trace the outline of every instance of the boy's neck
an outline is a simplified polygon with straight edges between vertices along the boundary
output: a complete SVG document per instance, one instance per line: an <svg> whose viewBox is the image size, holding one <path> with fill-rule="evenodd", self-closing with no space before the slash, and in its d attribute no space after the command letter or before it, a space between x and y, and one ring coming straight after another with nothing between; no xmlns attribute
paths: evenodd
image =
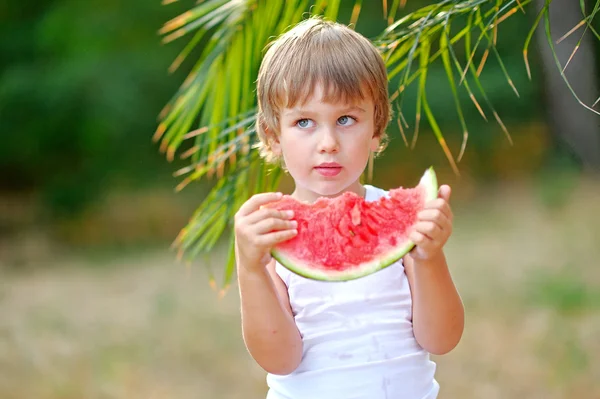
<svg viewBox="0 0 600 399"><path fill-rule="evenodd" d="M353 192L363 199L367 198L366 197L366 188L358 181L345 189L335 194L329 195L323 195L313 191L303 188L297 186L291 195L294 198L300 201L304 202L313 203L318 199L323 197L334 198L341 195L345 192Z"/></svg>

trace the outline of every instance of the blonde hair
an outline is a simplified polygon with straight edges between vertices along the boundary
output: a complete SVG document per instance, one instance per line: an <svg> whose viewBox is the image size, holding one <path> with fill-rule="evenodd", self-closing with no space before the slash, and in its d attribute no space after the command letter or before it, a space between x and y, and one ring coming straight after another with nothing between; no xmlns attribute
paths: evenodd
<svg viewBox="0 0 600 399"><path fill-rule="evenodd" d="M260 66L257 83L258 111L256 118L256 129L260 141L257 145L261 156L268 162L277 162L280 158L272 152L272 143L280 131L280 113L283 108L290 108L303 103L310 97L316 85L322 84L324 93L324 101L350 103L358 99L370 98L374 104L374 136L380 139L379 153L384 149L387 136L385 130L390 119L390 108L388 93L387 71L381 55L368 39L346 26L317 17L312 17L303 21L271 43Z"/></svg>

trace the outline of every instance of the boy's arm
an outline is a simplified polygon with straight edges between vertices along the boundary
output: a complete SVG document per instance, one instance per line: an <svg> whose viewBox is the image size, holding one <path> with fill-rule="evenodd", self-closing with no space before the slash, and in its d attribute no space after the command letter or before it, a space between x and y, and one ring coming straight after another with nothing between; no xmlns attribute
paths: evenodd
<svg viewBox="0 0 600 399"><path fill-rule="evenodd" d="M442 185L439 190L437 199L428 202L419 214L415 229L410 235L416 246L404 259L404 267L411 287L413 306L413 329L416 340L428 352L439 355L449 352L457 345L462 335L464 327L464 310L462 302L451 277L443 250L444 246L452 232L452 226L453 214L449 204L451 189L448 185Z"/></svg>
<svg viewBox="0 0 600 399"><path fill-rule="evenodd" d="M275 261L271 260L266 268L248 267L238 264L238 282L240 291L243 335L246 346L250 354L263 369L270 373L283 375L288 374L296 369L302 359L302 341L293 317L285 284L275 272Z"/></svg>
<svg viewBox="0 0 600 399"><path fill-rule="evenodd" d="M428 260L414 259L409 256L404 257L404 267L411 287L413 304L413 329L416 340L424 349L433 354L440 355L447 353L453 349L459 342L464 329L464 311L463 304L451 277L444 254L441 250L439 256Z"/></svg>
<svg viewBox="0 0 600 399"><path fill-rule="evenodd" d="M261 193L251 197L241 206L235 216L235 253L241 302L242 324L243 337L249 352L261 367L272 374L288 374L295 370L300 362L302 354L302 342L291 312L287 292L283 283L274 270L275 263L270 254L270 248L297 235L297 222L293 219L293 211L283 211L264 207L269 203L281 199L282 193Z"/></svg>

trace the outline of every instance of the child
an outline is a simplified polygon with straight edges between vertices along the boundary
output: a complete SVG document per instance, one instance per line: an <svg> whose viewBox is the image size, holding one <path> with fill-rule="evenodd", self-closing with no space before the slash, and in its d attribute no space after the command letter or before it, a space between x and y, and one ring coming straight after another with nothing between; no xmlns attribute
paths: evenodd
<svg viewBox="0 0 600 399"><path fill-rule="evenodd" d="M439 386L434 377L436 366L428 356L447 353L457 345L463 332L464 309L450 275L442 248L451 234L452 214L449 204L450 187L441 186L438 199L428 203L410 237L418 245L400 261L372 275L346 282L325 282L310 280L292 273L273 260L269 253L271 246L294 237L296 225L292 214L260 207L281 197L281 193L262 193L254 196L241 206L235 217L236 251L244 340L250 354L267 372L268 399L384 399L428 399L438 397ZM370 201L387 194L384 190L359 182L371 154L382 148L390 112L388 98L386 69L379 53L367 39L345 26L311 17L283 35L271 45L260 68L257 86L259 109L257 120L261 154L270 162L281 162L296 184L292 196L299 200L311 202L322 196L333 197L350 190Z"/></svg>

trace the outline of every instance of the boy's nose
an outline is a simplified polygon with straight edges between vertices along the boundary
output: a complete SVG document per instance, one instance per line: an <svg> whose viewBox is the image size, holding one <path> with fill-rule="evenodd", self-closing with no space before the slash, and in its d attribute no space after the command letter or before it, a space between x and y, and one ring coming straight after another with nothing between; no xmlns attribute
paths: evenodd
<svg viewBox="0 0 600 399"><path fill-rule="evenodd" d="M339 145L337 137L334 130L328 127L324 127L322 132L321 137L319 144L319 153L336 153L339 149Z"/></svg>

